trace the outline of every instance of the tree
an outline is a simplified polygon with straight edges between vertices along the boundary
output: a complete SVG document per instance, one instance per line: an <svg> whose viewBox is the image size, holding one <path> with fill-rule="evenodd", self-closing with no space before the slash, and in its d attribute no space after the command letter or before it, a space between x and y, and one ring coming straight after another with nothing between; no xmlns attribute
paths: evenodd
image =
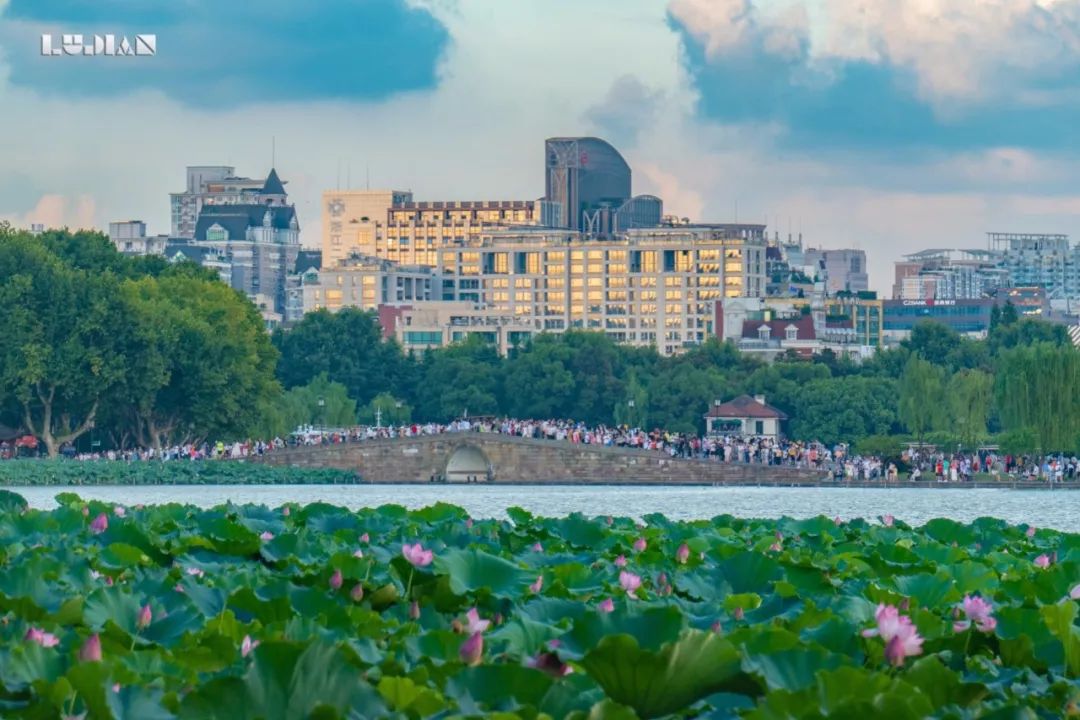
<svg viewBox="0 0 1080 720"><path fill-rule="evenodd" d="M809 441L816 440L827 444L856 443L869 436L895 434L897 430L896 381L887 378L865 377L845 377L813 380L802 387L789 423L789 434L796 439Z"/></svg>
<svg viewBox="0 0 1080 720"><path fill-rule="evenodd" d="M281 393L272 371L278 355L266 334L261 317L250 301L224 284L183 274L125 282L124 295L135 337L127 351L133 370L125 382L126 397L137 416L136 431L141 443L158 448L168 441L243 437L260 425L259 406Z"/></svg>
<svg viewBox="0 0 1080 720"><path fill-rule="evenodd" d="M647 428L648 416L648 395L644 386L639 382L636 371L631 370L625 389L626 401L616 401L614 408L613 415L616 424L628 426L632 428Z"/></svg>
<svg viewBox="0 0 1080 720"><path fill-rule="evenodd" d="M361 422L371 425L380 424L384 426L399 426L409 424L412 418L412 408L402 400L389 393L384 392L376 396L367 407L361 410L360 415Z"/></svg>
<svg viewBox="0 0 1080 720"><path fill-rule="evenodd" d="M916 354L912 354L909 358L900 381L898 405L899 418L921 445L927 432L933 429L938 425L943 405L943 386L941 369Z"/></svg>
<svg viewBox="0 0 1080 720"><path fill-rule="evenodd" d="M519 350L505 365L505 375L504 388L507 414L521 418L545 418L570 417L577 385L575 374L569 367L573 350L556 335L541 335Z"/></svg>
<svg viewBox="0 0 1080 720"><path fill-rule="evenodd" d="M919 356L931 364L944 367L948 361L949 355L960 342L961 338L959 334L942 323L931 320L924 320L915 324L908 338L902 341L901 345L912 353Z"/></svg>
<svg viewBox="0 0 1080 720"><path fill-rule="evenodd" d="M325 309L307 314L295 327L288 331L276 330L272 342L281 351L277 374L285 388L302 386L324 372L331 381L342 383L347 388L349 396L364 406L381 391L398 393L399 389L414 385L417 379L408 375L413 366L406 361L399 346L391 340L383 340L382 330L374 313L347 307L334 314Z"/></svg>
<svg viewBox="0 0 1080 720"><path fill-rule="evenodd" d="M993 380L991 376L978 370L961 370L953 375L949 381L946 389L947 403L952 426L965 447L972 448L977 440L986 433L993 393Z"/></svg>
<svg viewBox="0 0 1080 720"><path fill-rule="evenodd" d="M33 236L0 227L0 306L6 316L0 336L0 393L18 407L24 427L43 441L51 457L57 455L64 444L73 441L93 427L103 399L128 371L121 339L124 318L117 279L111 272L92 273L67 267Z"/></svg>
<svg viewBox="0 0 1080 720"><path fill-rule="evenodd" d="M462 417L466 412L471 416L499 414L501 405L502 363L496 347L479 336L470 336L466 341L426 352L420 370L423 378L417 389L417 409L419 417L427 421L447 422Z"/></svg>
<svg viewBox="0 0 1080 720"><path fill-rule="evenodd" d="M996 381L996 397L999 414L1005 430L1016 434L1026 430L1037 440L1037 449L1044 452L1059 451L1075 451L1080 437L1080 404L1075 400L1080 394L1080 352L1071 345L1059 345L1041 341L1033 345L1013 348L1005 351L1000 358Z"/></svg>

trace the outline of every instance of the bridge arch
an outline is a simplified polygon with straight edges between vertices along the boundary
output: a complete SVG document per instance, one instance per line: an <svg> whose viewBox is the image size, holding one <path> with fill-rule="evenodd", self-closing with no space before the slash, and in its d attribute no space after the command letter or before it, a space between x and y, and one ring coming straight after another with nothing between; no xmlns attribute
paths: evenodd
<svg viewBox="0 0 1080 720"><path fill-rule="evenodd" d="M444 477L447 482L487 482L493 479L492 465L487 456L480 448L472 444L461 444L454 448L447 461L444 473Z"/></svg>

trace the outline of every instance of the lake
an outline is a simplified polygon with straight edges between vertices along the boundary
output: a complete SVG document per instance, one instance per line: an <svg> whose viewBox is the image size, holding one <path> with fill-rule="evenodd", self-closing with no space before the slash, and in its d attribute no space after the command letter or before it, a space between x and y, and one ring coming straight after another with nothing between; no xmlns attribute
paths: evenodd
<svg viewBox="0 0 1080 720"><path fill-rule="evenodd" d="M966 522L982 516L994 516L1015 524L1029 523L1071 532L1080 532L1080 491L1024 491L1001 489L916 489L796 488L546 485L542 486L428 485L300 485L250 486L224 485L220 486L149 486L15 487L10 489L24 496L33 508L55 508L55 494L72 491L85 498L127 505L140 504L187 503L205 507L230 502L277 506L287 502L307 503L321 501L356 509L394 503L417 509L441 501L461 506L476 518L504 517L506 508L517 505L541 516L562 516L576 511L591 515L620 515L639 517L656 511L677 520L702 519L725 513L746 518L837 516L846 519L861 517L872 519L887 513L916 526L938 516Z"/></svg>

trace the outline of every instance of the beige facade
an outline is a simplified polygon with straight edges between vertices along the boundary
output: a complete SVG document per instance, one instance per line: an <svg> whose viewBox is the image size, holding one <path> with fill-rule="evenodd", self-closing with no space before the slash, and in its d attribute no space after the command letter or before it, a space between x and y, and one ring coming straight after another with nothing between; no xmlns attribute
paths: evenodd
<svg viewBox="0 0 1080 720"><path fill-rule="evenodd" d="M354 253L373 255L377 236L384 233L390 208L412 201L412 194L406 191L388 190L335 190L324 192L322 198L322 241L323 267L330 268Z"/></svg>
<svg viewBox="0 0 1080 720"><path fill-rule="evenodd" d="M475 302L539 331L559 332L575 328L603 331L616 342L655 347L666 356L703 342L714 333L714 303L725 297L762 297L765 291L765 242L763 225L706 225L633 230L611 240L584 239L574 231L526 230L486 233L468 247L445 247L437 253L442 299Z"/></svg>
<svg viewBox="0 0 1080 720"><path fill-rule="evenodd" d="M328 191L323 193L323 265L330 268L353 252L383 258L408 265L437 265L436 252L443 247L470 243L483 233L494 229L521 226L553 226L558 224L558 206L545 201L473 201L413 202L411 192L378 190L374 191Z"/></svg>
<svg viewBox="0 0 1080 720"><path fill-rule="evenodd" d="M392 305L431 300L436 289L435 275L432 268L401 265L377 258L353 255L333 267L324 266L322 270L308 272L300 279L304 313L325 308L333 312L346 307L354 307L366 310L377 310L380 305Z"/></svg>
<svg viewBox="0 0 1080 720"><path fill-rule="evenodd" d="M478 336L496 346L503 355L538 332L531 323L498 310L470 302L452 302L439 302L417 303L394 312L393 335L401 346L407 351L421 351L467 340L471 336Z"/></svg>

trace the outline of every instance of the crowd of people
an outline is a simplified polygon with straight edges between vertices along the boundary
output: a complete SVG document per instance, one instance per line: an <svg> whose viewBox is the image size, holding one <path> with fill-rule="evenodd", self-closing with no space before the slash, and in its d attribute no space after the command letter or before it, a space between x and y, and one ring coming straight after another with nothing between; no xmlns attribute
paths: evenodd
<svg viewBox="0 0 1080 720"><path fill-rule="evenodd" d="M564 420L525 420L502 418L465 418L446 424L431 423L381 426L359 426L347 429L323 430L311 427L302 428L285 438L226 443L221 441L182 444L156 450L149 448L79 453L68 447L63 455L76 460L99 460L132 462L219 459L242 459L282 450L287 447L349 443L454 433L492 433L522 438L665 453L671 457L711 462L748 463L819 470L823 476L838 481L898 480L903 467L910 481L967 482L984 473L997 479L1063 481L1074 481L1080 473L1080 460L1075 456L1013 456L988 448L969 453L946 453L936 449L908 449L895 461L855 454L844 444L828 446L821 443L734 434L699 435L616 426L588 426L583 423ZM0 458L16 456L12 444L1 443Z"/></svg>

